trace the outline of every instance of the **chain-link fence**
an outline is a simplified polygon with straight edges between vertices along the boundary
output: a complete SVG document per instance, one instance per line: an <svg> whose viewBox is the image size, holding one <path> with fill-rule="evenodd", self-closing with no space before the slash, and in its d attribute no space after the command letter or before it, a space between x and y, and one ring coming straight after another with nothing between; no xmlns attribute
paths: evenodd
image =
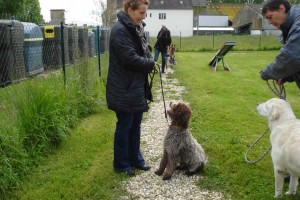
<svg viewBox="0 0 300 200"><path fill-rule="evenodd" d="M4 86L39 74L48 72L52 70L61 68L65 66L71 66L82 59L87 58L92 59L96 56L100 56L99 51L103 53L108 50L108 46L109 30L102 29L98 27L79 27L75 25L38 25L26 22L21 22L17 20L0 20L0 62L1 66L0 71L0 86Z"/></svg>
<svg viewBox="0 0 300 200"><path fill-rule="evenodd" d="M16 88L21 88L21 87L29 82L39 85L39 80L43 77L51 77L54 73L59 77L58 81L66 88L68 80L70 81L76 76L87 76L87 71L91 74L96 74L99 76L92 79L98 79L101 74L100 54L108 51L109 30L100 28L100 27L69 25L64 24L56 25L49 24L45 25L39 25L32 23L19 21L15 19L0 19L0 127L6 124L7 120L11 121L8 116L12 113L10 109L14 105L7 105L13 103L13 98L26 94L26 91L20 91L17 89L18 93L15 93ZM91 77L85 77L84 80L91 80ZM85 69L86 71L82 74Z"/></svg>
<svg viewBox="0 0 300 200"><path fill-rule="evenodd" d="M199 31L197 34L197 31L194 31L194 35L191 37L182 37L180 31L171 31L172 39L172 43L176 45L176 51L181 52L194 52L209 51L213 51L217 50L227 41L235 41L236 44L233 50L245 51L262 50L276 50L280 49L282 45L279 41L280 39L278 36L269 34L259 34L255 35L245 34L238 34L233 32L223 31ZM158 38L154 37L150 37L149 40L151 46L153 47ZM178 36L172 36L174 35L180 35Z"/></svg>

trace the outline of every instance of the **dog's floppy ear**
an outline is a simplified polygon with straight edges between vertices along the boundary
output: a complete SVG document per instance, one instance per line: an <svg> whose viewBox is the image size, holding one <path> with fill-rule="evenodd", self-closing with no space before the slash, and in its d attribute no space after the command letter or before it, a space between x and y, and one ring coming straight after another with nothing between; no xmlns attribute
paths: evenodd
<svg viewBox="0 0 300 200"><path fill-rule="evenodd" d="M269 116L270 120L275 120L279 119L280 115L280 109L281 111L280 106L276 105L273 104L271 108Z"/></svg>

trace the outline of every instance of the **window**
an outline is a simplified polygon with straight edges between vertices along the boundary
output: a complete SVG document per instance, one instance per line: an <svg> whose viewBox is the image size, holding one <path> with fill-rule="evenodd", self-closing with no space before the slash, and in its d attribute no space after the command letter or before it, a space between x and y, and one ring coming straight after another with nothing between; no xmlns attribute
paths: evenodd
<svg viewBox="0 0 300 200"><path fill-rule="evenodd" d="M166 13L159 13L159 19L166 19Z"/></svg>

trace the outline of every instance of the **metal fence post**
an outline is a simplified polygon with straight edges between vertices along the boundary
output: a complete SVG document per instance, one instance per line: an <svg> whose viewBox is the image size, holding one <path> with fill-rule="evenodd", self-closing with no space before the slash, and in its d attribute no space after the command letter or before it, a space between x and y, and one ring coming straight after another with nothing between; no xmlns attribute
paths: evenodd
<svg viewBox="0 0 300 200"><path fill-rule="evenodd" d="M181 30L180 32L180 52L181 50Z"/></svg>
<svg viewBox="0 0 300 200"><path fill-rule="evenodd" d="M61 23L61 48L62 64L64 79L64 87L66 84L66 77L65 62L65 53L64 38L64 25L62 21Z"/></svg>
<svg viewBox="0 0 300 200"><path fill-rule="evenodd" d="M214 49L214 45L215 47L214 42L215 44L214 39L214 31L212 32L213 34L213 51Z"/></svg>
<svg viewBox="0 0 300 200"><path fill-rule="evenodd" d="M97 50L98 54L97 56L98 58L98 63L99 77L101 77L101 72L100 57L100 28L101 27L97 26L97 38L96 36L97 43L96 41L98 52Z"/></svg>

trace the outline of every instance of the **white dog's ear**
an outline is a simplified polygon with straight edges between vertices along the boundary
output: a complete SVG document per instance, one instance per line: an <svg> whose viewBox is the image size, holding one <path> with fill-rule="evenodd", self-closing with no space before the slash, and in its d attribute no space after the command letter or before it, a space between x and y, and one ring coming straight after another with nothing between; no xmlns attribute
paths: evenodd
<svg viewBox="0 0 300 200"><path fill-rule="evenodd" d="M271 108L269 116L270 120L275 120L279 119L280 115L280 107L277 105L272 105L272 108Z"/></svg>

